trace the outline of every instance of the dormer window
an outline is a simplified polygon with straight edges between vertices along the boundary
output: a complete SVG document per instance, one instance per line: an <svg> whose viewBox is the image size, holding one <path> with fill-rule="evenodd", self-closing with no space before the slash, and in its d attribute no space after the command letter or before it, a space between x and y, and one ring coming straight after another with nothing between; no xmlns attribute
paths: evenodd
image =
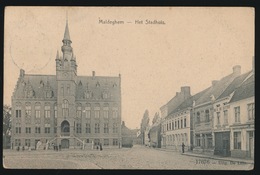
<svg viewBox="0 0 260 175"><path fill-rule="evenodd" d="M98 82L97 81L96 87L100 87L100 83Z"/></svg>
<svg viewBox="0 0 260 175"><path fill-rule="evenodd" d="M46 97L48 98L52 98L53 96L53 91L50 90L46 92Z"/></svg>
<svg viewBox="0 0 260 175"><path fill-rule="evenodd" d="M86 93L85 91L85 98L88 99L92 97L92 95L91 91L87 91Z"/></svg>

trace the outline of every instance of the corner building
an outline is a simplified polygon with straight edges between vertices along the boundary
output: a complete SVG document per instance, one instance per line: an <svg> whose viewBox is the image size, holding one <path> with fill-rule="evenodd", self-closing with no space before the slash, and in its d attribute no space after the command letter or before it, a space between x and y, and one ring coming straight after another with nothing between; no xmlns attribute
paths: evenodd
<svg viewBox="0 0 260 175"><path fill-rule="evenodd" d="M25 146L26 150L28 147L42 149L47 145L61 145L62 148L76 148L91 149L93 145L97 145L100 143L105 147L116 147L120 148L121 144L121 76L114 77L96 76L94 70L91 76L77 76L77 66L76 58L73 53L72 43L69 32L68 22L66 22L64 37L62 41L63 44L61 48L62 54L57 53L56 60L56 75L41 75L25 74L25 70L20 70L20 74L12 98L12 116L13 114L11 143L13 150L19 146Z"/></svg>

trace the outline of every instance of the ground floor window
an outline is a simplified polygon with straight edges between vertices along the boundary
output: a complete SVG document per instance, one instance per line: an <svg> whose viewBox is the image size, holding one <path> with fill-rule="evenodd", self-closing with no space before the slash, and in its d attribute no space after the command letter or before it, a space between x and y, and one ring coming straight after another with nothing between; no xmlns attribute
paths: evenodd
<svg viewBox="0 0 260 175"><path fill-rule="evenodd" d="M241 132L234 132L234 149L241 149Z"/></svg>
<svg viewBox="0 0 260 175"><path fill-rule="evenodd" d="M30 139L25 139L25 146L30 147L30 141L31 143Z"/></svg>
<svg viewBox="0 0 260 175"><path fill-rule="evenodd" d="M45 133L50 133L50 127L45 127Z"/></svg>
<svg viewBox="0 0 260 175"><path fill-rule="evenodd" d="M196 135L196 146L201 146L201 142L200 137L199 135Z"/></svg>
<svg viewBox="0 0 260 175"><path fill-rule="evenodd" d="M21 146L21 140L19 139L15 139L15 146Z"/></svg>
<svg viewBox="0 0 260 175"><path fill-rule="evenodd" d="M35 127L35 133L41 133L41 128L39 127Z"/></svg>
<svg viewBox="0 0 260 175"><path fill-rule="evenodd" d="M82 124L78 123L76 125L76 133L81 133L81 125Z"/></svg>
<svg viewBox="0 0 260 175"><path fill-rule="evenodd" d="M94 139L94 145L99 145L100 144L100 140L98 139Z"/></svg>
<svg viewBox="0 0 260 175"><path fill-rule="evenodd" d="M31 128L30 127L26 127L26 133L31 133Z"/></svg>
<svg viewBox="0 0 260 175"><path fill-rule="evenodd" d="M118 139L113 139L113 143L114 147L116 145L118 145Z"/></svg>
<svg viewBox="0 0 260 175"><path fill-rule="evenodd" d="M109 144L109 139L104 139L104 146L108 146Z"/></svg>

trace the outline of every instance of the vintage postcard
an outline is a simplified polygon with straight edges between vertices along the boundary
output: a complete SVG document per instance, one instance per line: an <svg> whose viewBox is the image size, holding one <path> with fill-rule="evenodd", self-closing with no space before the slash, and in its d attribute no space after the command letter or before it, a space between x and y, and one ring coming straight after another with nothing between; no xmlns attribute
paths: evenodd
<svg viewBox="0 0 260 175"><path fill-rule="evenodd" d="M7 6L5 10L4 33L4 79L3 166L7 169L152 169L185 170L250 170L254 169L255 121L255 89L254 42L255 36L254 25L255 15L254 8L246 7L35 7L23 7Z"/></svg>

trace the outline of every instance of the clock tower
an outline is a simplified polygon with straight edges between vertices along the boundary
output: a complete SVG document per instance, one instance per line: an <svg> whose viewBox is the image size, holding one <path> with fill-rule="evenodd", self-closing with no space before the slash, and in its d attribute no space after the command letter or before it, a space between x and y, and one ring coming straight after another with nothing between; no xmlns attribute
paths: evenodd
<svg viewBox="0 0 260 175"><path fill-rule="evenodd" d="M75 104L76 91L77 73L77 69L76 58L73 53L73 49L71 46L72 41L71 41L70 37L68 24L68 20L66 20L66 23L64 37L62 41L63 44L61 48L62 54L61 56L57 50L56 60L55 58L56 64L56 69L57 91L57 132L58 140L58 144L61 144L61 142L67 142L62 144L68 144L68 146L73 145L73 139L70 139L74 136L75 124L76 111Z"/></svg>

